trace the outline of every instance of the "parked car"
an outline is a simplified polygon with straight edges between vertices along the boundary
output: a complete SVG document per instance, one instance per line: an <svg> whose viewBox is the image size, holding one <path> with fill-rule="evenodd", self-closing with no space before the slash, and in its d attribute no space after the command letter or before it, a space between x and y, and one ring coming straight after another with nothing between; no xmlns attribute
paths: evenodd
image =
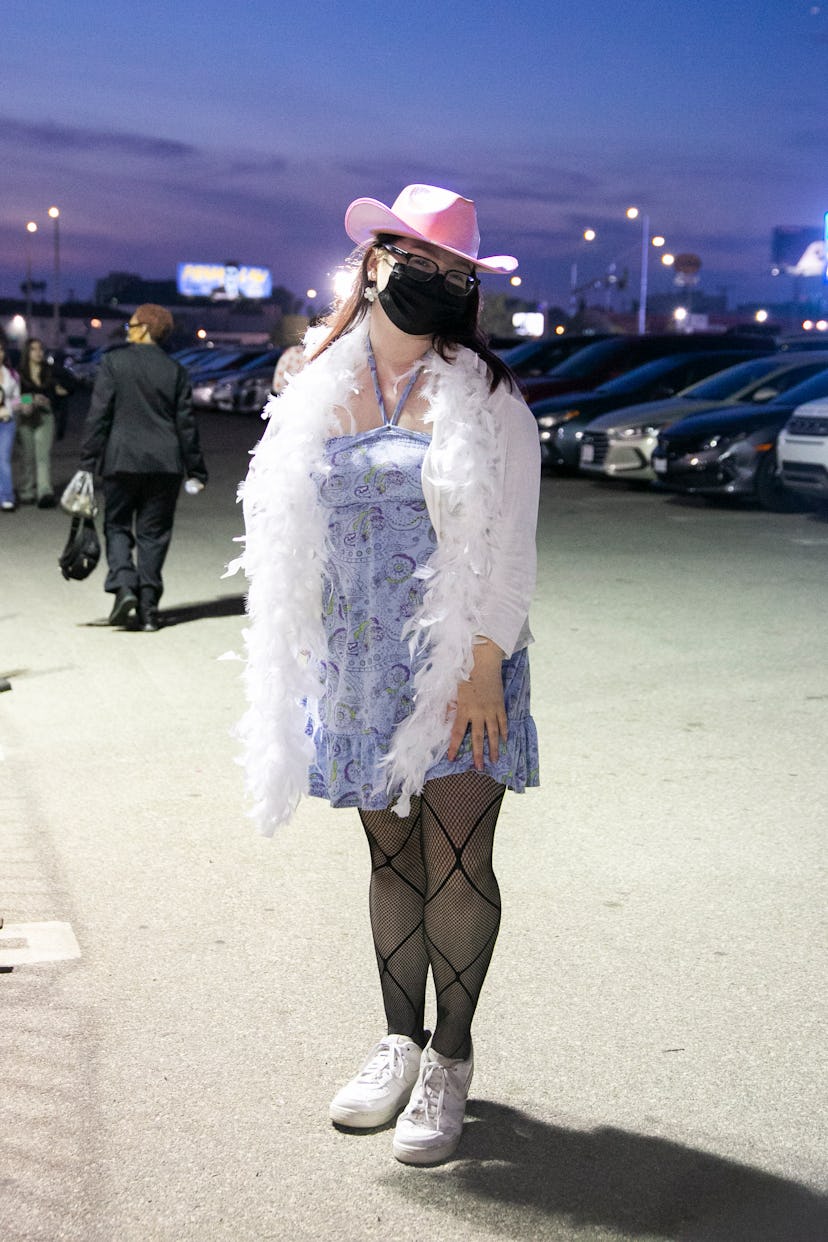
<svg viewBox="0 0 828 1242"><path fill-rule="evenodd" d="M497 351L516 376L523 378L537 377L546 374L573 354L587 346L609 337L609 333L583 334L574 333L522 341L508 349Z"/></svg>
<svg viewBox="0 0 828 1242"><path fill-rule="evenodd" d="M810 402L797 407L779 435L777 450L781 479L784 486L798 495L815 499L821 503L828 503L828 401L823 399Z"/></svg>
<svg viewBox="0 0 828 1242"><path fill-rule="evenodd" d="M213 390L212 405L217 409L227 412L250 413L260 413L270 394L276 364L282 350L268 351L264 360L242 367L238 371L219 379Z"/></svg>
<svg viewBox="0 0 828 1242"><path fill-rule="evenodd" d="M122 341L100 346L92 349L73 364L72 372L77 382L87 388L92 387L102 356L112 348L122 348Z"/></svg>
<svg viewBox="0 0 828 1242"><path fill-rule="evenodd" d="M520 380L524 396L530 405L543 398L574 392L590 391L602 384L654 359L674 354L719 350L743 350L765 353L774 346L761 336L703 332L690 334L669 333L645 335L620 334L586 346L542 376Z"/></svg>
<svg viewBox="0 0 828 1242"><path fill-rule="evenodd" d="M604 412L647 401L672 396L694 382L750 356L746 350L718 350L707 352L669 355L646 363L598 387L591 392L580 392L544 399L530 406L538 424L542 461L557 468L578 469L583 432L594 417Z"/></svg>
<svg viewBox="0 0 828 1242"><path fill-rule="evenodd" d="M776 445L778 435L796 408L806 402L828 397L828 372L827 368L764 406L747 405L729 406L684 418L661 431L652 458L657 486L685 493L716 497L738 496L754 499L764 508L776 511L787 511L797 506L793 494L784 487L777 468Z"/></svg>
<svg viewBox="0 0 828 1242"><path fill-rule="evenodd" d="M821 355L811 353L805 357L781 353L758 357L731 367L686 389L667 401L653 401L610 412L595 419L584 428L581 443L580 469L588 474L637 482L652 481L655 476L651 464L651 457L660 430L686 416L718 408L726 404L765 404L828 366L828 350Z"/></svg>
<svg viewBox="0 0 828 1242"><path fill-rule="evenodd" d="M218 358L212 367L208 364L192 375L192 395L193 405L197 407L209 407L213 405L215 388L225 380L242 373L245 369L268 365L273 368L281 350L275 349L265 349L260 347L255 349L238 350L223 361Z"/></svg>

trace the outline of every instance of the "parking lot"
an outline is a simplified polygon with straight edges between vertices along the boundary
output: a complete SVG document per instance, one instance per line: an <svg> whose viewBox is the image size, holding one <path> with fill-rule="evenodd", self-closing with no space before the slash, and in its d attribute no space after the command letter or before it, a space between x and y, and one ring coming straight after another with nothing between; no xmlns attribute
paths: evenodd
<svg viewBox="0 0 828 1242"><path fill-rule="evenodd" d="M326 1106L382 1026L366 915L367 857L356 817L310 801L272 843L256 837L246 818L231 728L240 712L241 581L220 579L241 525L234 491L258 428L255 419L207 413L200 424L212 480L201 497L181 497L158 635L109 630L101 569L83 583L62 581L56 563L69 519L28 507L4 517L0 542L2 667L13 689L0 697L0 910L8 924L67 923L81 956L2 967L17 942L0 938L4 1086L0 1100L0 1236L7 1242L260 1242L263 1238L603 1242L617 1237L688 1242L815 1242L828 1236L824 1054L826 739L828 668L824 656L828 520L808 513L780 514L574 478L543 477L532 694L541 743L541 789L507 799L495 850L504 907L501 935L475 1027L477 1069L464 1141L454 1161L430 1171L395 1164L387 1130L354 1137L331 1129ZM56 457L58 479L74 471L78 410Z"/></svg>

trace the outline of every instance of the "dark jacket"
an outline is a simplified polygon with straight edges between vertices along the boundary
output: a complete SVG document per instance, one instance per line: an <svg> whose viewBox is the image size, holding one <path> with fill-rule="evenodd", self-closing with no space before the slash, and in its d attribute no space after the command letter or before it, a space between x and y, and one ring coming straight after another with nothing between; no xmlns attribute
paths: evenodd
<svg viewBox="0 0 828 1242"><path fill-rule="evenodd" d="M191 388L187 371L155 344L133 344L105 353L98 369L82 439L80 468L108 477L119 473L184 475L206 482L208 477L191 406Z"/></svg>

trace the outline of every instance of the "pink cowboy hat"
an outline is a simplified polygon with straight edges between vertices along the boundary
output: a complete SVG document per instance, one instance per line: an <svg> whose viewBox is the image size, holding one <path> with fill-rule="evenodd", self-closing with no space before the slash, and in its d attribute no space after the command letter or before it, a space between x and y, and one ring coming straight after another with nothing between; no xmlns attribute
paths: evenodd
<svg viewBox="0 0 828 1242"><path fill-rule="evenodd" d="M412 238L435 245L470 262L484 271L504 273L514 272L518 265L517 259L507 255L478 258L480 239L474 202L452 191L428 185L413 184L405 187L390 208L373 198L359 198L350 204L345 215L345 229L351 239L361 245L370 242L377 233L386 233Z"/></svg>

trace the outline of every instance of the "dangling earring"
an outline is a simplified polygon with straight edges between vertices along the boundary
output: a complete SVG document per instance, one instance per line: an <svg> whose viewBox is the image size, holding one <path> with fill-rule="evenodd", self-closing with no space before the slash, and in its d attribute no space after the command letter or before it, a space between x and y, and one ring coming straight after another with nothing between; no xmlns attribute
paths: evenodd
<svg viewBox="0 0 828 1242"><path fill-rule="evenodd" d="M378 295L376 288L372 283L365 288L363 295L364 299L371 303L375 301Z"/></svg>

